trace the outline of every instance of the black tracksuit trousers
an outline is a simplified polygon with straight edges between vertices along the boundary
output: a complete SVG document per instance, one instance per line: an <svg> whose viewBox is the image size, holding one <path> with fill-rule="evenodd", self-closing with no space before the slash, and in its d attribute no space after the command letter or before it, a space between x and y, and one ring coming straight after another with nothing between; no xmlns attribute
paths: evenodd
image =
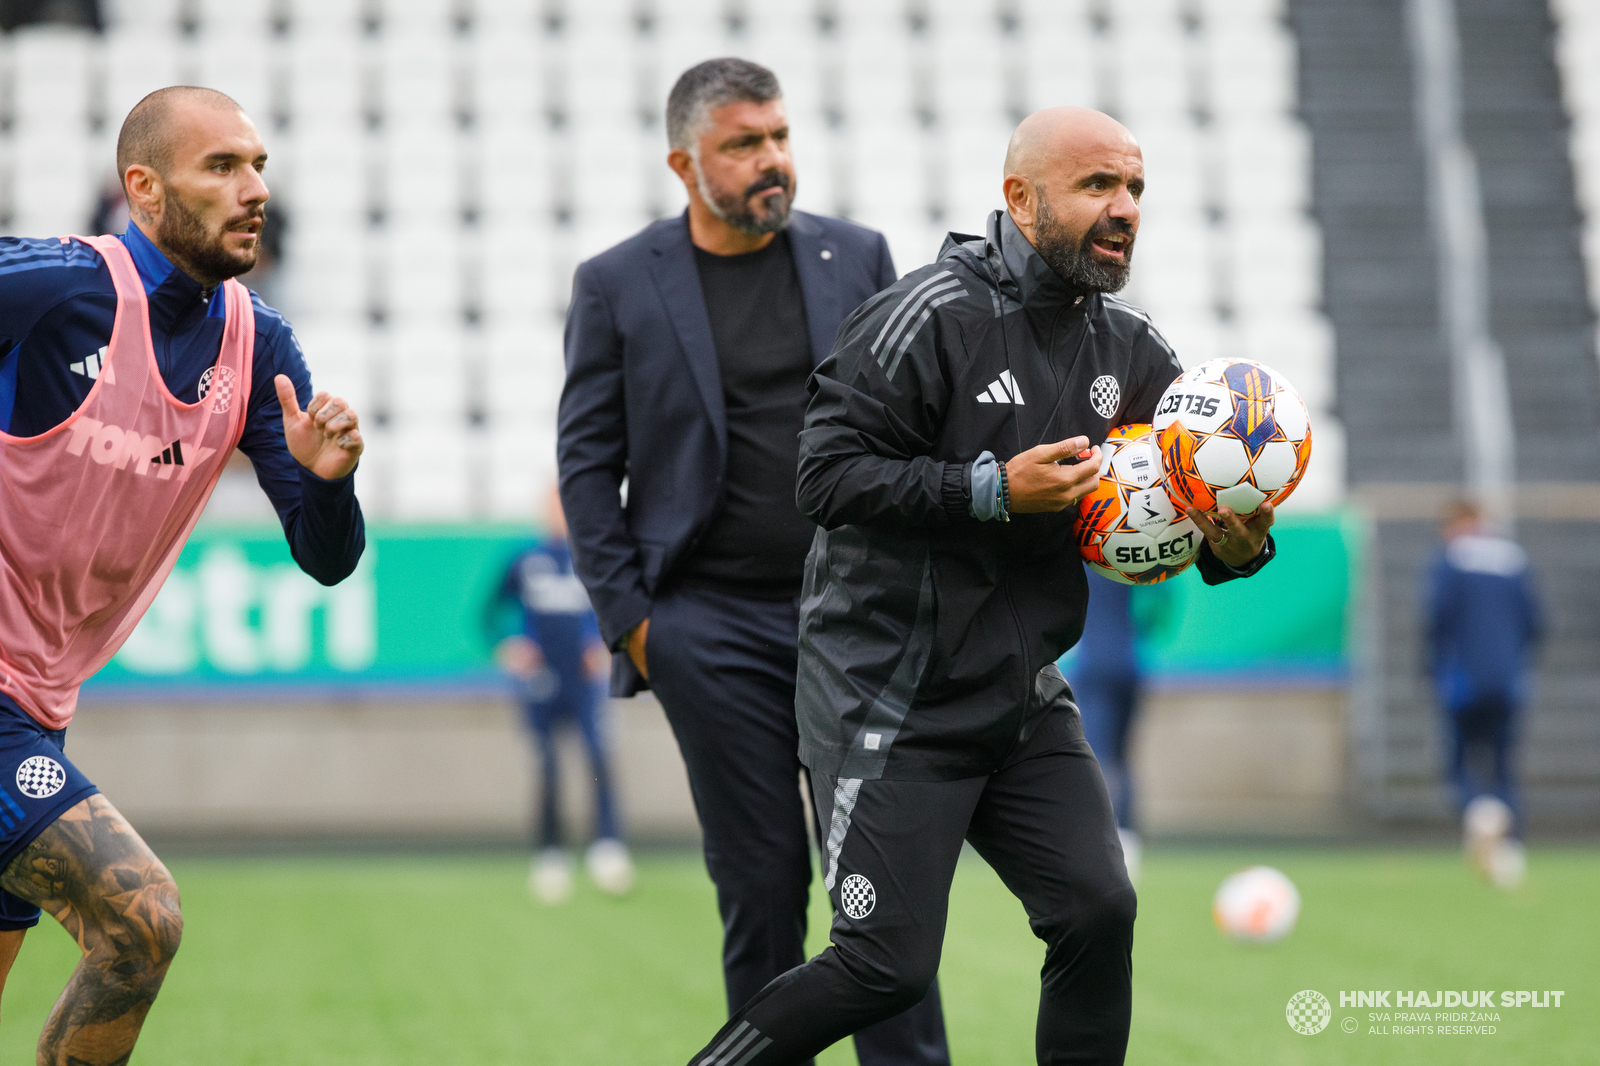
<svg viewBox="0 0 1600 1066"><path fill-rule="evenodd" d="M789 1066L801 1063L843 1037L916 1004L935 979L940 960L949 892L963 840L969 841L1024 905L1033 931L1046 945L1036 1039L1039 1064L1121 1064L1125 1055L1131 1011L1131 948L1136 902L1123 862L1114 817L1097 763L1084 738L1076 709L1063 700L997 771L985 777L949 781L849 780L813 773L813 793L820 817L829 821L824 876L835 906L831 948L767 984L691 1061L691 1066Z"/></svg>

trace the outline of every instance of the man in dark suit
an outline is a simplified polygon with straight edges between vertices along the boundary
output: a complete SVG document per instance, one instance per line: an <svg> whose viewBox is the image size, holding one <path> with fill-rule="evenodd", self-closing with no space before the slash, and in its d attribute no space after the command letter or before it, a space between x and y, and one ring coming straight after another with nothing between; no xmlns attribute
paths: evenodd
<svg viewBox="0 0 1600 1066"><path fill-rule="evenodd" d="M883 236L847 222L791 211L795 180L781 90L771 71L737 58L701 62L681 76L668 99L669 162L690 195L686 215L658 222L577 268L565 337L567 377L558 415L561 489L578 574L589 590L606 643L615 649L612 694L630 696L649 684L664 707L685 759L725 930L724 969L730 1014L776 976L802 963L811 867L800 788L794 701L801 574L815 527L794 504L799 441L811 372L829 353L840 321L897 277ZM949 1063L936 986L920 1005L855 1037L864 1064Z"/></svg>

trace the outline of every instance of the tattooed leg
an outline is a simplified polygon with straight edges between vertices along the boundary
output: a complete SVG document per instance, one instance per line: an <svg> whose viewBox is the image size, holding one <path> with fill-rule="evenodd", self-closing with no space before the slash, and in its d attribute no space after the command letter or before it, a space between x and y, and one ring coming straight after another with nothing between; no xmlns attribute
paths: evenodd
<svg viewBox="0 0 1600 1066"><path fill-rule="evenodd" d="M0 887L41 907L56 918L78 943L84 956L49 1017L38 1045L37 1066L116 1066L127 1063L144 1021L164 979L181 938L182 925L177 888L166 868L110 802L98 793L73 806L20 853L0 877Z"/></svg>
<svg viewBox="0 0 1600 1066"><path fill-rule="evenodd" d="M11 969L19 952L26 929L0 930L0 996L3 996L3 990Z"/></svg>

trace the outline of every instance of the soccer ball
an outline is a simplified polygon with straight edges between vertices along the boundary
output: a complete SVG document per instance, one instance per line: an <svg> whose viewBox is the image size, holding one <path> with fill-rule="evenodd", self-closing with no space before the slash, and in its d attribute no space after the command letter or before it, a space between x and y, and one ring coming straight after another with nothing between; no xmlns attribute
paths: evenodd
<svg viewBox="0 0 1600 1066"><path fill-rule="evenodd" d="M1170 497L1180 510L1190 506L1209 513L1224 505L1242 515L1253 514L1265 500L1277 505L1291 494L1306 470L1312 447L1308 413L1299 395L1281 375L1257 362L1221 359L1205 362L1184 373L1170 385L1159 402L1153 424L1164 457Z"/></svg>
<svg viewBox="0 0 1600 1066"><path fill-rule="evenodd" d="M1191 565L1204 540L1194 523L1175 508L1166 491L1161 454L1149 424L1133 424L1113 429L1102 447L1100 479L1095 488L1079 502L1073 528L1084 561L1104 576L1125 584L1150 584L1165 580Z"/></svg>
<svg viewBox="0 0 1600 1066"><path fill-rule="evenodd" d="M1222 882L1213 900L1213 917L1218 928L1235 939L1257 942L1271 942L1288 935L1295 926L1300 908L1300 895L1291 880L1279 870L1264 866L1256 866L1232 874Z"/></svg>

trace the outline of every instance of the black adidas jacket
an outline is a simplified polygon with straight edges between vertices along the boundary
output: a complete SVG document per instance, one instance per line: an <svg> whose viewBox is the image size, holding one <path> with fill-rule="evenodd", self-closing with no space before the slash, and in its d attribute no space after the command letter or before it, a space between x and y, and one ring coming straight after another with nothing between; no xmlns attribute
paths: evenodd
<svg viewBox="0 0 1600 1066"><path fill-rule="evenodd" d="M909 274L858 308L843 324L832 353L815 373L800 446L797 504L821 526L808 557L802 603L797 698L802 761L812 769L848 778L953 779L991 773L1066 686L1054 662L1080 637L1089 593L1071 527L1075 509L982 523L968 514L972 463L985 449L1004 461L1030 447L1080 434L1100 443L1114 426L1151 420L1159 398L1182 368L1145 313L1112 295L1078 295L1045 264L1005 212L996 211L983 238L951 234L937 262ZM1208 584L1238 576L1204 548L1198 564ZM1271 543L1247 572L1251 574L1272 557Z"/></svg>

